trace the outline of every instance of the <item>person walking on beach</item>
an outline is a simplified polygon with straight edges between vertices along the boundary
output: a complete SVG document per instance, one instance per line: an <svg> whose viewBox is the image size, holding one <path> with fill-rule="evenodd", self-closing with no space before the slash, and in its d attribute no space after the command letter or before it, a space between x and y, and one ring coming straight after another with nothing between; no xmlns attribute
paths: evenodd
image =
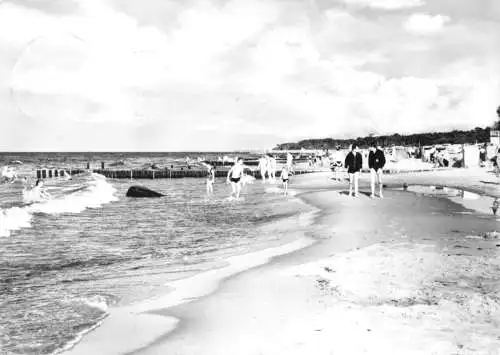
<svg viewBox="0 0 500 355"><path fill-rule="evenodd" d="M354 184L354 197L358 197L359 195L358 187L359 183L359 174L361 170L362 166L362 156L357 145L353 144L350 151L347 155L345 161L345 167L347 169L349 176L349 196L352 196L353 188Z"/></svg>
<svg viewBox="0 0 500 355"><path fill-rule="evenodd" d="M228 172L227 179L227 183L231 183L232 189L232 195L234 194L236 198L239 198L241 190L241 186L242 182L241 179L243 176L243 171L244 169L243 164L243 160L240 158L238 158L235 163Z"/></svg>
<svg viewBox="0 0 500 355"><path fill-rule="evenodd" d="M208 195L212 195L213 193L213 185L215 181L215 167L211 166L208 167L207 186L207 193Z"/></svg>
<svg viewBox="0 0 500 355"><path fill-rule="evenodd" d="M334 180L337 181L341 181L341 178L340 171L342 168L345 158L342 151L340 150L340 146L337 146L335 151L333 155L333 161L331 167L334 173Z"/></svg>
<svg viewBox="0 0 500 355"><path fill-rule="evenodd" d="M375 181L376 179L379 187L379 197L383 198L382 190L383 188L382 175L383 177L383 168L385 165L386 161L384 153L380 146L375 147L374 143L370 148L368 160L371 178L371 198L375 198Z"/></svg>
<svg viewBox="0 0 500 355"><path fill-rule="evenodd" d="M268 161L266 156L262 156L259 160L259 162L258 169L260 170L262 182L265 182L266 177L266 173L268 170Z"/></svg>
<svg viewBox="0 0 500 355"><path fill-rule="evenodd" d="M284 190L284 194L287 195L288 191L289 172L288 168L286 165L282 167L282 168L280 176L282 181L282 185Z"/></svg>
<svg viewBox="0 0 500 355"><path fill-rule="evenodd" d="M479 165L480 167L484 167L486 162L486 145L483 145L479 150Z"/></svg>

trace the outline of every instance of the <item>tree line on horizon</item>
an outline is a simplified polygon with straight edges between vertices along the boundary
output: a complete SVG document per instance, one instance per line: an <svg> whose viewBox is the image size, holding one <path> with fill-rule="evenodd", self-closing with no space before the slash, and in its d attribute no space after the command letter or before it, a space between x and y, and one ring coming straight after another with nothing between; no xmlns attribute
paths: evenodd
<svg viewBox="0 0 500 355"><path fill-rule="evenodd" d="M377 136L372 135L350 139L337 139L333 138L313 139L308 139L293 143L283 143L276 146L273 150L284 150L317 149L334 149L337 145L346 148L352 144L355 144L362 148L366 148L373 144L379 144L383 146L421 146L445 144L449 144L486 143L490 141L490 135L491 127L482 128L477 127L469 131L455 130L448 132L416 133L418 134L404 135L397 134ZM494 124L493 129L500 129L500 120ZM500 119L500 106L497 112Z"/></svg>

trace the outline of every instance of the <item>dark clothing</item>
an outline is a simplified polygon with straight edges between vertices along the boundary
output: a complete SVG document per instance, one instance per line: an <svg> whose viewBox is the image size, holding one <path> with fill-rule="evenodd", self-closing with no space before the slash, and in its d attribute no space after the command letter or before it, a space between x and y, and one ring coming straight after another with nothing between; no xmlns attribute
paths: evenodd
<svg viewBox="0 0 500 355"><path fill-rule="evenodd" d="M345 161L345 166L347 169L348 173L352 173L359 172L362 168L362 155L359 153L355 153L355 155L352 151L347 154Z"/></svg>
<svg viewBox="0 0 500 355"><path fill-rule="evenodd" d="M480 155L480 160L481 162L485 162L486 160L486 151L480 151L479 157Z"/></svg>
<svg viewBox="0 0 500 355"><path fill-rule="evenodd" d="M375 152L370 151L368 160L369 168L372 169L376 170L381 169L385 166L386 161L384 153L382 150L377 149Z"/></svg>

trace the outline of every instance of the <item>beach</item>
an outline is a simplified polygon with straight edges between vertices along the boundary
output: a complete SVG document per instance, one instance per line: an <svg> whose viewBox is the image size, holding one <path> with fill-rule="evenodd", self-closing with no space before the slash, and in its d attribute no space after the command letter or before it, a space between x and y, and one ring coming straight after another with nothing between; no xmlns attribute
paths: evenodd
<svg viewBox="0 0 500 355"><path fill-rule="evenodd" d="M300 230L294 226L287 232L297 234L290 243L229 258L227 266L169 283L170 290L162 296L110 310L108 318L66 354L373 354L499 354L500 298L498 219L488 210L494 197L500 196L497 178L483 169L445 169L428 172L385 175L385 199L369 199L368 175L362 176L359 199L346 196L346 182L333 182L328 171L293 178L290 188L301 200L318 210L310 224ZM431 186L412 192L412 186ZM403 183L409 184L408 192L403 189Z"/></svg>
<svg viewBox="0 0 500 355"><path fill-rule="evenodd" d="M0 98L0 355L500 355L500 60L500 0L479 1L461 0L266 0L140 1L124 0L0 0Z"/></svg>

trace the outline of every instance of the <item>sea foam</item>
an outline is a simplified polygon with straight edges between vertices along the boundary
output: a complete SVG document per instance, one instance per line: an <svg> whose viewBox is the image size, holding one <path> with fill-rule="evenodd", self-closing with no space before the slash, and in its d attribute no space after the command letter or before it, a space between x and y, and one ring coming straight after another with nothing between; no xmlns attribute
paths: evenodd
<svg viewBox="0 0 500 355"><path fill-rule="evenodd" d="M29 199L24 201L33 203L19 207L17 206L0 210L0 236L5 237L10 236L11 232L17 230L30 227L30 222L34 213L51 214L74 213L80 213L88 208L100 208L104 204L118 200L114 195L116 191L104 176L94 173L80 178L76 177L71 182L73 188L69 193L67 185L60 185L56 184L49 187L51 198L45 199Z"/></svg>

